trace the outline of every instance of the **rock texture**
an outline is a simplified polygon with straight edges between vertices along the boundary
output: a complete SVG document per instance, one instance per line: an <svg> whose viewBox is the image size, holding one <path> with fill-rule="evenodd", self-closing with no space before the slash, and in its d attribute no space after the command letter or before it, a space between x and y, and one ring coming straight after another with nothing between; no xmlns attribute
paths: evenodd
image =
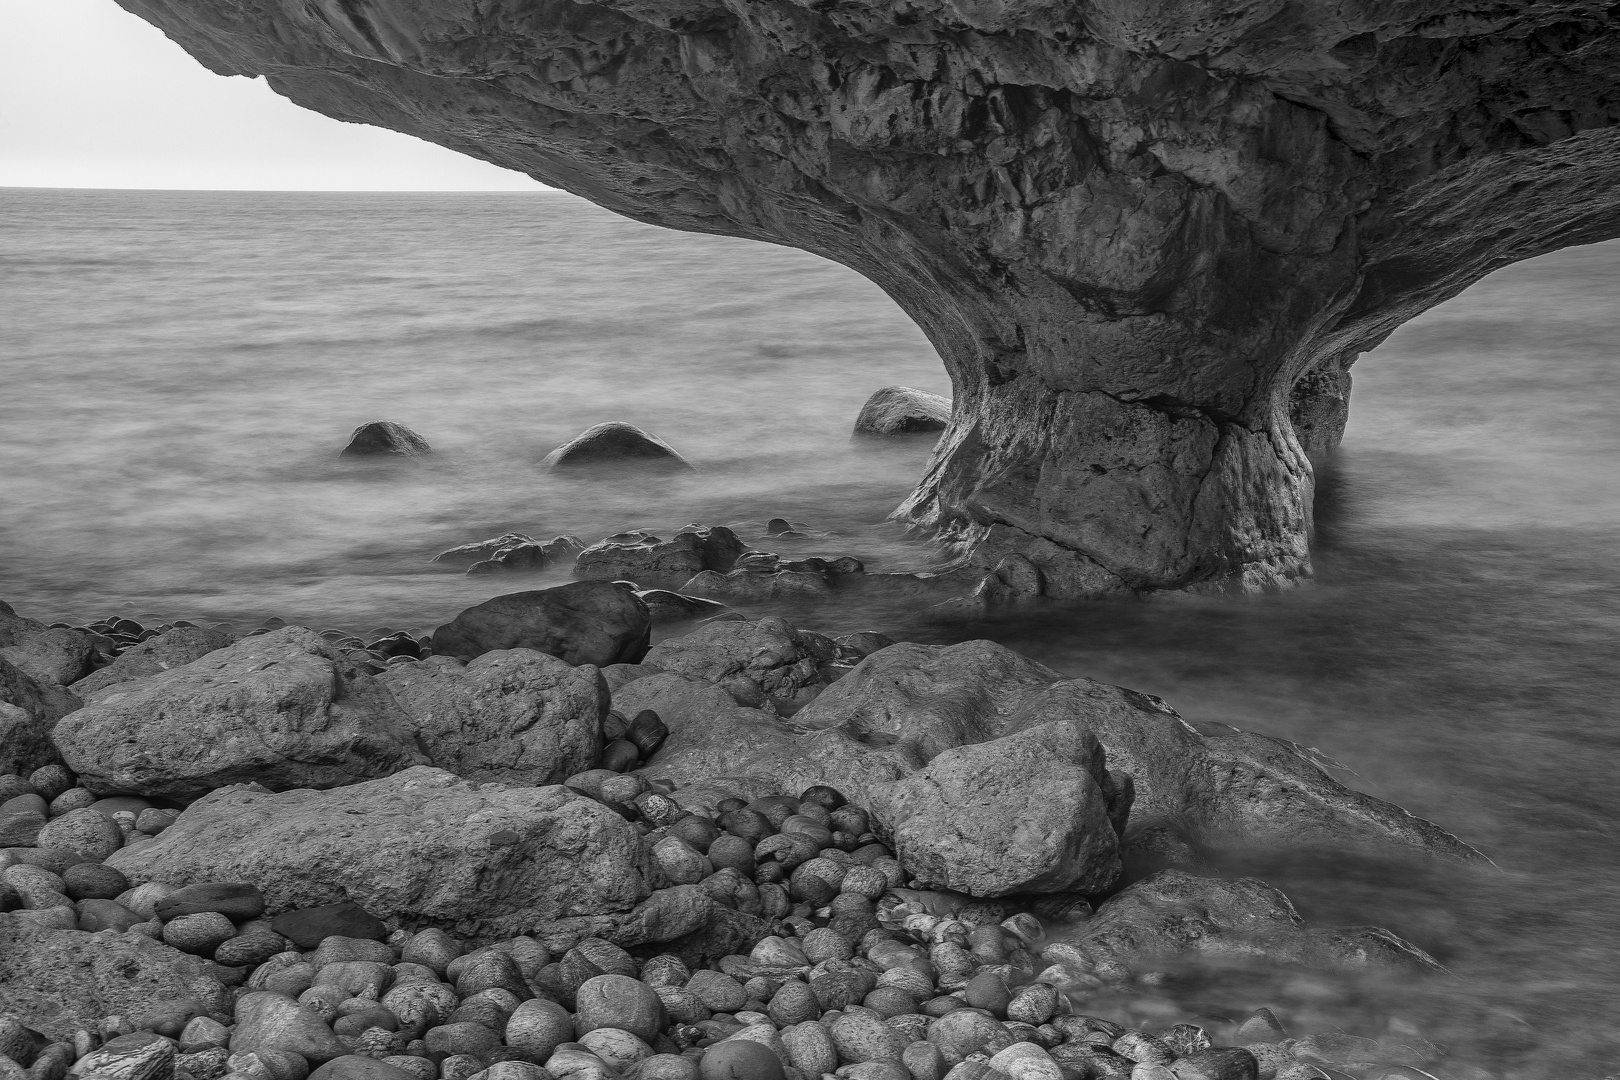
<svg viewBox="0 0 1620 1080"><path fill-rule="evenodd" d="M558 656L569 663L601 666L638 662L649 648L651 625L650 614L633 589L604 581L581 581L550 589L500 595L466 610L435 630L432 640L433 653L469 660L490 651L520 648L532 649Z"/></svg>
<svg viewBox="0 0 1620 1080"><path fill-rule="evenodd" d="M355 430L340 456L362 456L366 457L387 456L406 457L423 455L431 452L431 447L424 438L409 428L391 421L375 421L363 425Z"/></svg>
<svg viewBox="0 0 1620 1080"><path fill-rule="evenodd" d="M58 723L52 737L84 787L98 793L127 792L187 799L228 784L251 781L271 787L328 787L386 774L425 761L406 717L366 670L335 653L313 630L289 626L209 653L187 665L144 679L118 685Z"/></svg>
<svg viewBox="0 0 1620 1080"><path fill-rule="evenodd" d="M925 391L903 386L890 386L879 389L866 401L856 419L853 434L859 436L889 436L934 433L943 431L950 421L951 403L949 399Z"/></svg>
<svg viewBox="0 0 1620 1080"><path fill-rule="evenodd" d="M86 700L94 700L113 685L150 677L188 664L210 653L229 646L233 640L229 634L200 627L177 627L123 651L112 663L71 684L73 692Z"/></svg>
<svg viewBox="0 0 1620 1080"><path fill-rule="evenodd" d="M267 76L272 88L315 111L407 132L527 173L646 223L795 245L846 264L876 281L928 332L954 381L954 419L904 514L957 540L987 569L1011 549L1031 555L1055 595L1133 588L1276 588L1308 574L1312 472L1289 412L1296 385L1307 404L1324 390L1312 373L1343 368L1402 322L1508 262L1620 234L1620 21L1609 6L1580 0L1387 3L1099 0L1015 4L678 0L284 3L280 0L120 0L220 73Z"/></svg>
<svg viewBox="0 0 1620 1080"><path fill-rule="evenodd" d="M630 580L644 587L678 588L703 571L730 571L746 547L729 528L688 525L667 541L643 530L611 536L581 552L576 560L573 573L576 578L591 580Z"/></svg>
<svg viewBox="0 0 1620 1080"><path fill-rule="evenodd" d="M297 790L277 794L246 787L225 788L195 803L155 840L120 851L108 862L133 881L161 881L175 886L204 881L242 881L256 884L267 898L270 913L353 900L375 915L415 926L433 924L464 938L527 934L539 921L629 910L650 892L644 858L635 827L600 804L561 787L505 787L473 784L438 769L419 767L385 778L328 791Z"/></svg>
<svg viewBox="0 0 1620 1080"><path fill-rule="evenodd" d="M139 934L93 934L75 930L44 929L0 913L0 1014L10 1013L55 1039L70 1039L77 1028L93 1029L107 1015L144 1016L159 1006L176 1007L188 1001L201 1013L228 1020L231 1006L228 991L207 972L212 965Z"/></svg>
<svg viewBox="0 0 1620 1080"><path fill-rule="evenodd" d="M593 426L548 454L541 463L553 470L592 467L634 468L651 471L686 471L692 468L675 449L658 437L627 423L609 422Z"/></svg>

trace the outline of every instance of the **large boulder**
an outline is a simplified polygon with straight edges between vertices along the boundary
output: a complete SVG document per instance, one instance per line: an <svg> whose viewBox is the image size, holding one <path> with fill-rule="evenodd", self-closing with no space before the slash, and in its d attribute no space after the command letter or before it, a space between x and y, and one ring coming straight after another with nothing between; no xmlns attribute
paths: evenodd
<svg viewBox="0 0 1620 1080"><path fill-rule="evenodd" d="M178 626L123 651L113 662L72 684L73 692L86 700L94 700L113 685L150 677L184 666L208 654L229 646L234 640L231 635L219 631L193 626Z"/></svg>
<svg viewBox="0 0 1620 1080"><path fill-rule="evenodd" d="M651 626L649 611L630 587L602 581L581 581L549 589L500 595L466 610L435 630L432 640L433 653L467 661L492 650L525 648L556 655L571 664L607 665L640 662L649 647Z"/></svg>
<svg viewBox="0 0 1620 1080"><path fill-rule="evenodd" d="M158 881L178 886L207 881L249 881L263 891L270 913L352 900L374 915L413 927L435 925L462 937L509 937L530 932L539 922L631 909L651 892L645 855L636 828L603 805L563 787L505 787L467 782L441 770L419 766L389 777L326 791L302 790L274 793L243 786L218 791L191 805L174 824L152 840L117 852L108 862L134 882Z"/></svg>
<svg viewBox="0 0 1620 1080"><path fill-rule="evenodd" d="M51 738L52 731L59 719L78 709L81 704L79 697L54 683L36 680L4 659L0 657L0 773L28 774L40 766L57 762L59 757Z"/></svg>
<svg viewBox="0 0 1620 1080"><path fill-rule="evenodd" d="M286 627L207 654L189 664L145 679L116 685L57 724L53 737L64 759L89 790L189 799L228 784L251 780L270 788L329 787L387 774L424 761L406 716L364 668L342 658L310 629Z"/></svg>
<svg viewBox="0 0 1620 1080"><path fill-rule="evenodd" d="M431 452L431 447L424 438L409 428L391 421L374 421L358 427L352 434L349 442L341 452L339 456L408 456L420 456Z"/></svg>
<svg viewBox="0 0 1620 1080"><path fill-rule="evenodd" d="M601 749L601 726L608 707L608 691L599 669L589 665L573 666L554 656L528 649L490 651L465 664L449 656L433 656L421 662L393 666L376 677L412 722L419 745L434 764L466 778L533 785L554 784L595 766Z"/></svg>
<svg viewBox="0 0 1620 1080"><path fill-rule="evenodd" d="M1245 957L1271 965L1281 963L1321 970L1385 969L1405 973L1438 971L1440 966L1425 953L1386 930L1372 926L1334 929L1308 927L1282 892L1256 879L1223 880L1198 876L1177 870L1165 870L1130 886L1109 899L1065 941L1092 961L1112 960L1131 966L1169 957L1204 956L1227 964ZM1048 948L1057 957L1074 955Z"/></svg>
<svg viewBox="0 0 1620 1080"><path fill-rule="evenodd" d="M70 1040L77 1029L91 1029L111 1014L137 1019L162 1007L168 1009L190 1002L201 1013L229 1022L230 992L208 973L213 966L203 959L180 952L141 934L92 933L43 927L0 913L0 1014L12 1014L55 1040Z"/></svg>
<svg viewBox="0 0 1620 1080"><path fill-rule="evenodd" d="M633 467L644 471L684 471L693 468L674 448L656 436L627 423L609 422L595 425L551 452L541 462L552 471L593 466Z"/></svg>
<svg viewBox="0 0 1620 1080"><path fill-rule="evenodd" d="M688 525L667 541L643 530L610 536L581 552L575 562L573 575L582 580L630 580L644 587L678 588L702 571L730 571L746 547L729 528Z"/></svg>
<svg viewBox="0 0 1620 1080"><path fill-rule="evenodd" d="M0 657L40 682L66 686L84 677L93 670L97 654L90 635L83 630L54 627L15 635L15 643L0 649Z"/></svg>
<svg viewBox="0 0 1620 1080"><path fill-rule="evenodd" d="M905 386L887 386L876 391L864 404L855 422L854 431L855 436L887 436L936 433L944 430L950 421L951 400L935 394Z"/></svg>
<svg viewBox="0 0 1620 1080"><path fill-rule="evenodd" d="M1090 732L1073 725L1047 724L1006 737L943 751L909 777L877 787L874 809L887 824L895 853L919 885L988 897L1025 892L1104 892L1116 883L1122 868L1118 836L1110 820L1111 793L1102 749Z"/></svg>

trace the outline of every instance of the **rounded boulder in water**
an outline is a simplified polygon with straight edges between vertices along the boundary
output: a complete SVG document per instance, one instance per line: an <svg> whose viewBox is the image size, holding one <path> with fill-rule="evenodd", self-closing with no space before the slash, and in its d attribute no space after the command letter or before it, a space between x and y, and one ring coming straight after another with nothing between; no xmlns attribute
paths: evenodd
<svg viewBox="0 0 1620 1080"><path fill-rule="evenodd" d="M627 423L608 422L595 425L553 451L543 459L542 464L552 470L586 467L630 467L650 471L685 471L693 468L675 449L658 437Z"/></svg>
<svg viewBox="0 0 1620 1080"><path fill-rule="evenodd" d="M431 452L431 447L423 437L405 426L389 421L374 421L358 427L352 434L349 442L339 455L345 457L360 456L369 457L384 456L405 457L425 455Z"/></svg>
<svg viewBox="0 0 1620 1080"><path fill-rule="evenodd" d="M941 396L906 386L887 386L876 391L863 406L854 426L854 435L883 437L902 435L935 433L944 430L951 418L951 401Z"/></svg>
<svg viewBox="0 0 1620 1080"><path fill-rule="evenodd" d="M432 653L469 661L491 650L527 648L556 656L572 665L590 664L600 667L621 663L639 663L650 646L651 619L647 608L632 589L609 581L578 581L555 588L501 595L465 610L433 632Z"/></svg>
<svg viewBox="0 0 1620 1080"><path fill-rule="evenodd" d="M699 1065L699 1080L785 1080L785 1073L781 1061L773 1051L761 1043L739 1039L716 1044L706 1051Z"/></svg>

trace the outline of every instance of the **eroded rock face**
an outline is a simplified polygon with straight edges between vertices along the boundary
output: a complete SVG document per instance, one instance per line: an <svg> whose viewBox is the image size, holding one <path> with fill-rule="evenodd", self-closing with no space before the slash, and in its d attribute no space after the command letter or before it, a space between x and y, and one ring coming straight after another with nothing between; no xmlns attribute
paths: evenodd
<svg viewBox="0 0 1620 1080"><path fill-rule="evenodd" d="M119 851L109 862L132 880L184 885L203 881L246 881L260 887L272 913L350 900L382 919L397 917L409 926L432 924L465 937L508 937L527 932L539 921L629 910L649 894L645 858L635 828L604 806L560 786L508 788L467 782L441 770L419 766L389 777L328 791L296 790L276 794L243 786L220 790L194 804L153 841Z"/></svg>
<svg viewBox="0 0 1620 1080"><path fill-rule="evenodd" d="M1016 4L679 0L285 3L280 0L120 0L219 72L267 76L274 89L319 112L408 132L531 174L643 222L795 245L847 264L879 284L929 333L954 381L954 418L905 514L959 541L985 569L1013 550L1030 555L1057 596L1121 588L1278 587L1309 573L1311 471L1304 450L1337 438L1311 420L1304 447L1289 414L1295 386L1305 407L1321 399L1312 372L1342 369L1405 320L1507 262L1620 234L1620 31L1610 10L1577 0L1376 4L1113 0Z"/></svg>

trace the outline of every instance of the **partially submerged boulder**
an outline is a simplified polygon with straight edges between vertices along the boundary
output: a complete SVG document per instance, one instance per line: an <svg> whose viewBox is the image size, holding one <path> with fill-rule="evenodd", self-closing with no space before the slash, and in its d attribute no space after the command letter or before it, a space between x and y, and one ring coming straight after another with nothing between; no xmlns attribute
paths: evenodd
<svg viewBox="0 0 1620 1080"><path fill-rule="evenodd" d="M889 436L936 433L945 429L951 418L951 399L906 386L887 386L876 391L864 404L855 422L854 436Z"/></svg>
<svg viewBox="0 0 1620 1080"><path fill-rule="evenodd" d="M434 764L469 779L536 785L560 783L569 776L594 767L601 749L601 726L608 707L608 689L597 667L573 666L552 655L527 649L486 652L465 664L449 656L433 656L421 662L393 666L376 677L412 722L420 746Z"/></svg>
<svg viewBox="0 0 1620 1080"><path fill-rule="evenodd" d="M468 609L434 631L432 645L435 655L447 655L466 661L495 649L528 648L558 656L570 664L606 665L639 662L649 648L651 623L647 607L628 586L602 581L581 581L549 589L500 595Z"/></svg>
<svg viewBox="0 0 1620 1080"><path fill-rule="evenodd" d="M471 783L439 769L416 767L393 776L326 791L302 790L274 793L243 786L218 791L194 803L160 836L115 854L108 862L132 880L184 885L205 881L247 881L260 887L271 913L350 900L377 916L413 927L435 925L462 937L509 937L529 932L538 922L631 909L652 891L637 829L606 807L560 786L510 787Z"/></svg>
<svg viewBox="0 0 1620 1080"><path fill-rule="evenodd" d="M1285 963L1315 970L1352 970L1378 968L1410 972L1433 972L1441 969L1432 957L1388 931L1373 926L1336 929L1307 927L1284 893L1253 878L1226 880L1197 876L1177 870L1166 870L1126 888L1105 903L1065 941L1093 961L1109 959L1130 966L1171 957L1201 956L1226 961L1246 957L1272 964ZM1049 950L1050 955L1063 956L1062 950Z"/></svg>
<svg viewBox="0 0 1620 1080"><path fill-rule="evenodd" d="M352 434L349 442L341 452L339 456L389 456L404 457L424 455L431 452L431 447L423 437L403 425L389 421L374 421L358 427Z"/></svg>
<svg viewBox="0 0 1620 1080"><path fill-rule="evenodd" d="M228 647L234 640L231 635L215 630L193 626L181 627L177 626L124 651L113 662L72 684L73 692L86 700L94 700L113 685L151 677L189 664L212 652Z"/></svg>
<svg viewBox="0 0 1620 1080"><path fill-rule="evenodd" d="M173 1008L189 1002L200 1013L227 1022L231 1013L229 992L210 973L213 966L201 958L188 955L141 934L92 933L67 929L49 929L0 913L0 1014L15 1014L28 1025L57 1040L71 1040L76 1029L95 1029L103 1019L114 1014L136 1019L163 1007Z"/></svg>
<svg viewBox="0 0 1620 1080"><path fill-rule="evenodd" d="M649 471L684 471L693 468L674 448L660 438L630 424L621 422L608 422L595 425L551 452L541 462L553 471L592 466L629 467Z"/></svg>
<svg viewBox="0 0 1620 1080"><path fill-rule="evenodd" d="M518 545L537 543L536 539L526 534L509 533L487 540L462 545L440 552L430 561L437 563L466 566L489 559L500 550Z"/></svg>
<svg viewBox="0 0 1620 1080"><path fill-rule="evenodd" d="M729 571L746 547L729 528L688 525L666 541L644 529L613 535L579 553L574 566L574 577L584 580L630 580L644 587L678 588L704 570Z"/></svg>
<svg viewBox="0 0 1620 1080"><path fill-rule="evenodd" d="M229 784L251 781L273 788L330 787L382 775L425 762L408 721L391 696L361 666L343 658L310 629L285 627L207 654L185 666L113 687L57 724L53 740L82 785L95 793L132 792L184 800Z"/></svg>

